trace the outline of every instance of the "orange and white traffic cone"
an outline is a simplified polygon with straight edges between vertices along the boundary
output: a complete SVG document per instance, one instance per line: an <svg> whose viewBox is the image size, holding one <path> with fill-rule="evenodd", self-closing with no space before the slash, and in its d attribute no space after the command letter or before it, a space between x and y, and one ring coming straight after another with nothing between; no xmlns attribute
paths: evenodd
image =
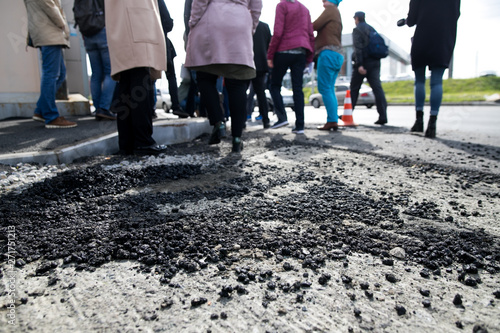
<svg viewBox="0 0 500 333"><path fill-rule="evenodd" d="M339 122L339 126L350 127L355 127L359 125L355 123L353 119L353 113L351 97L350 90L347 90L344 102L344 111L341 119L342 123L341 125Z"/></svg>

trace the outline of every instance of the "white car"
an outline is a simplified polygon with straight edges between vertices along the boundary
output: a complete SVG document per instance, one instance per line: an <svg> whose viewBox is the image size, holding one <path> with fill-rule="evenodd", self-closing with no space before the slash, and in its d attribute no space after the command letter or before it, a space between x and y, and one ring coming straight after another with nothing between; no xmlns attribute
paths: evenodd
<svg viewBox="0 0 500 333"><path fill-rule="evenodd" d="M162 90L157 88L156 91L156 109L163 109L167 113L170 109L172 104L170 95L168 91Z"/></svg>
<svg viewBox="0 0 500 333"><path fill-rule="evenodd" d="M281 88L281 93L283 100L283 104L285 108L289 107L293 110L294 108L293 91L288 89L284 87ZM274 111L274 103L270 93L268 89L264 92L266 93L266 98L268 102L268 109L270 112ZM258 102L257 97L255 94L254 99L255 103L254 104L255 107L258 107Z"/></svg>
<svg viewBox="0 0 500 333"><path fill-rule="evenodd" d="M375 103L375 98L372 90L367 84L363 84L360 89L358 98L357 105L364 105L368 108L371 108ZM346 91L350 89L350 83L340 83L335 86L335 93L338 101L339 107L343 106L346 93ZM322 95L319 93L314 93L309 98L309 103L316 108L318 108L324 105Z"/></svg>

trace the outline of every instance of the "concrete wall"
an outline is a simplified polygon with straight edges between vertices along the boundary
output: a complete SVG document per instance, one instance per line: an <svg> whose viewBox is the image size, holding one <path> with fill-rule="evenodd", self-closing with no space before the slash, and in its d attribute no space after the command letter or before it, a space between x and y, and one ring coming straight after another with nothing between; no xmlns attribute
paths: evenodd
<svg viewBox="0 0 500 333"><path fill-rule="evenodd" d="M31 117L40 92L41 63L38 50L31 48L26 48L27 24L27 15L23 0L0 0L0 53L0 119L15 117ZM71 48L65 51L65 57L67 69L67 85L70 96L70 101L58 101L57 105L61 115L75 115L90 114L89 101L77 95L89 96L89 89L86 58L81 37L70 22L71 34L70 38ZM68 21L73 22L72 12L73 0L63 0L62 2Z"/></svg>

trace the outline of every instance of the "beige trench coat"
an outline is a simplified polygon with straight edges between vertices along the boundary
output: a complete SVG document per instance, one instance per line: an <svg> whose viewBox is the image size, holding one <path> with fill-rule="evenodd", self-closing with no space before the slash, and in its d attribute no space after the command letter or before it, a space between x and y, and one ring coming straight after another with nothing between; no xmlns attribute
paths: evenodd
<svg viewBox="0 0 500 333"><path fill-rule="evenodd" d="M37 47L52 45L61 45L69 48L70 44L69 39L69 27L64 13L61 4L60 0L24 0L27 11L28 21L28 32L32 39L34 46Z"/></svg>
<svg viewBox="0 0 500 333"><path fill-rule="evenodd" d="M133 68L142 67L147 67L151 68L151 75L153 79L159 79L161 76L161 72L166 70L166 46L159 13L157 0L105 0L106 16L106 29L107 39L111 62L111 74L114 80L119 80L119 73Z"/></svg>

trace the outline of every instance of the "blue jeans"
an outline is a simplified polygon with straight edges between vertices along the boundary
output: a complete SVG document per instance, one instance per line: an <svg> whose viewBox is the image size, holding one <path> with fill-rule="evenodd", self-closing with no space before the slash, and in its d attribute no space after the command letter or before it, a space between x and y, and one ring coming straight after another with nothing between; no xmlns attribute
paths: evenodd
<svg viewBox="0 0 500 333"><path fill-rule="evenodd" d="M325 50L320 53L318 60L317 70L318 76L317 75L318 84L318 89L322 96L327 112L327 122L338 122L338 101L335 94L335 85L336 79L344 61L344 57L340 54L331 50Z"/></svg>
<svg viewBox="0 0 500 333"><path fill-rule="evenodd" d="M110 58L106 35L106 28L103 28L100 32L90 37L84 37L84 42L86 50L89 56L92 72L90 84L91 92L93 103L96 109L100 109L109 110L111 104L116 83L110 76L111 68Z"/></svg>
<svg viewBox="0 0 500 333"><path fill-rule="evenodd" d="M275 54L273 61L274 65L271 75L271 86L270 90L274 105L276 114L278 117L278 122L288 121L282 98L281 91L282 81L289 67L290 68L293 93L294 109L296 116L296 121L295 126L297 130L304 130L304 96L302 88L303 84L303 74L306 62L306 54L299 54L279 53L279 52Z"/></svg>
<svg viewBox="0 0 500 333"><path fill-rule="evenodd" d="M431 88L430 97L431 112L430 113L431 116L437 116L439 112L440 104L441 106L443 92L442 83L442 77L446 68L442 67L436 67L431 69L430 88ZM425 90L425 83L426 79L425 77L426 67L422 67L414 70L415 74L415 84L414 88L415 98L415 106L417 111L423 111L424 107L426 93Z"/></svg>
<svg viewBox="0 0 500 333"><path fill-rule="evenodd" d="M34 113L42 116L45 120L46 124L51 122L60 116L55 102L56 98L56 93L66 78L66 66L65 68L62 46L58 45L52 45L50 46L44 46L40 47L42 58L42 66L41 89L40 95Z"/></svg>

